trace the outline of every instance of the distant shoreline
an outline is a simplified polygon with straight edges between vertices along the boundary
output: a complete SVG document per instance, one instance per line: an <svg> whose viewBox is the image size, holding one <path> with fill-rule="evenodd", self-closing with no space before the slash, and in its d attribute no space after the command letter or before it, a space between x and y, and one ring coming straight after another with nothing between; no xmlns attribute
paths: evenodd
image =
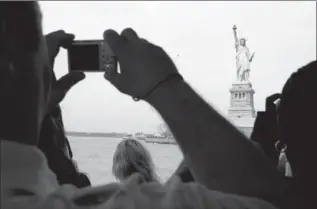
<svg viewBox="0 0 317 209"><path fill-rule="evenodd" d="M90 132L76 132L68 131L67 130L66 135L70 136L83 137L102 137L117 138L121 138L126 134L120 133L106 133Z"/></svg>

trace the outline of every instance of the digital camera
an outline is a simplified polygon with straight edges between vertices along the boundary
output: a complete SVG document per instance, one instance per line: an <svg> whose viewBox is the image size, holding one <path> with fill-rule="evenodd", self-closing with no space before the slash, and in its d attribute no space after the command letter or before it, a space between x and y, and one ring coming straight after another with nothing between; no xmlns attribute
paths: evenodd
<svg viewBox="0 0 317 209"><path fill-rule="evenodd" d="M68 51L68 65L69 71L73 71L96 72L104 72L108 69L112 69L117 70L117 58L111 50L109 46L106 41L102 40L75 40L72 44Z"/></svg>

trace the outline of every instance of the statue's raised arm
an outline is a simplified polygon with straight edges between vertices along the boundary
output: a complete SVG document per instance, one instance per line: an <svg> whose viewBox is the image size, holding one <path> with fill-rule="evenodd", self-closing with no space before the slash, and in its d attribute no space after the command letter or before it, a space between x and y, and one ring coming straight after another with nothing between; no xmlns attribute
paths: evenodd
<svg viewBox="0 0 317 209"><path fill-rule="evenodd" d="M233 32L234 36L235 44L236 51L238 51L239 41L237 34L237 28L235 24L233 27Z"/></svg>

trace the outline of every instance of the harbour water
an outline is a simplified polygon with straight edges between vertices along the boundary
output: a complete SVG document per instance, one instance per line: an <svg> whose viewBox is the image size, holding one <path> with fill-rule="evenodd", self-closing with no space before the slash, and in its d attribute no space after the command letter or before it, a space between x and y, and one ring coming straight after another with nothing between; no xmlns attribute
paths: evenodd
<svg viewBox="0 0 317 209"><path fill-rule="evenodd" d="M74 156L74 160L76 161L81 172L86 173L89 177L93 185L99 185L115 181L115 179L111 172L112 164L112 158L117 145L122 139L118 138L86 137L79 137L69 136L69 138ZM176 169L182 158L182 154L177 145L165 144L154 144L142 142L147 148L151 154L156 167L156 171L161 181L165 181L174 171Z"/></svg>

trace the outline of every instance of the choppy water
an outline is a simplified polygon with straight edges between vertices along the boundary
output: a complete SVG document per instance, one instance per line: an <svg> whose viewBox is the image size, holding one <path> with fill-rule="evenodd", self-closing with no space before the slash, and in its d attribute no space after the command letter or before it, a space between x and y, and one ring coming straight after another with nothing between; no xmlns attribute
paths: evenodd
<svg viewBox="0 0 317 209"><path fill-rule="evenodd" d="M112 158L117 144L122 140L118 138L104 138L94 137L90 138L82 137L75 137L69 136L69 138L73 152L75 161L77 161L80 171L87 173L93 185L98 185L110 182L115 181L115 179L111 172L112 162ZM151 154L156 167L156 171L161 180L164 181L171 175L176 168L180 162L182 158L182 154L177 145L156 144L152 144L142 142L147 147Z"/></svg>

